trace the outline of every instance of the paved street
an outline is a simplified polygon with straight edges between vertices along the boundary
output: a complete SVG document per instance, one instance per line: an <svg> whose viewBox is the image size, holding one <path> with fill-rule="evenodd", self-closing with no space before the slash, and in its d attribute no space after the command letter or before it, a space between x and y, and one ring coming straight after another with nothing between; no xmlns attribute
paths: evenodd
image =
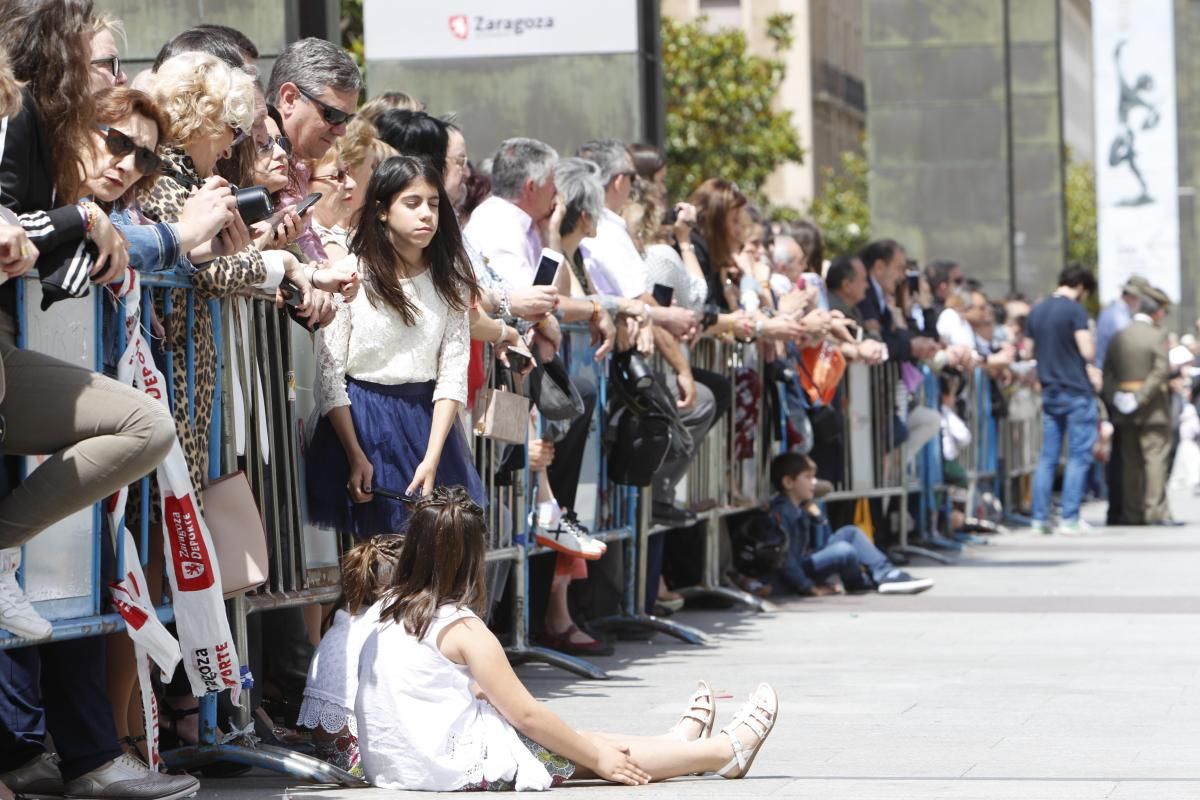
<svg viewBox="0 0 1200 800"><path fill-rule="evenodd" d="M719 643L706 649L674 644L673 640L621 644L618 657L602 661L616 676L606 683L576 682L554 671L531 667L521 672L533 691L572 724L582 728L653 733L669 728L699 676L735 697L719 700L723 721L758 680L771 680L782 695L781 720L746 781L694 778L638 789L577 787L555 790L555 797L672 797L874 799L921 798L1055 800L1200 798L1200 524L1178 529L1103 529L1085 538L1040 537L1020 531L970 549L955 567L912 565L912 572L937 578L938 585L926 595L838 597L792 603L773 614L686 611L679 617L714 634ZM261 798L281 795L289 783L274 777L250 777L229 781L207 780L201 798ZM363 798L401 796L372 790L321 790L289 784L294 798ZM1177 515L1200 521L1200 502L1176 499ZM1102 519L1102 508L1091 508L1085 517Z"/></svg>

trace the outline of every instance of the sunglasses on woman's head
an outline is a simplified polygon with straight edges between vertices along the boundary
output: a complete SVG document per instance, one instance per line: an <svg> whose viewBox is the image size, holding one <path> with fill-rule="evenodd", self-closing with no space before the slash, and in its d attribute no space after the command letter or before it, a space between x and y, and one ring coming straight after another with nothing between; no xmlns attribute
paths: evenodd
<svg viewBox="0 0 1200 800"><path fill-rule="evenodd" d="M246 132L238 126L230 125L230 127L233 133L233 138L230 146L237 146L247 138Z"/></svg>
<svg viewBox="0 0 1200 800"><path fill-rule="evenodd" d="M347 124L357 115L354 113L348 113L332 106L322 101L312 94L301 87L297 86L298 92L309 101L320 109L324 120L329 126L337 126L343 124Z"/></svg>
<svg viewBox="0 0 1200 800"><path fill-rule="evenodd" d="M285 136L279 135L274 137L270 137L261 144L257 145L257 152L261 154L266 154L272 151L277 144L290 158L292 151L292 146L290 140Z"/></svg>
<svg viewBox="0 0 1200 800"><path fill-rule="evenodd" d="M162 160L152 149L139 145L126 134L119 130L106 125L100 124L97 128L104 133L105 147L111 155L121 158L134 153L134 167L145 175L155 174L162 165Z"/></svg>
<svg viewBox="0 0 1200 800"><path fill-rule="evenodd" d="M114 55L112 56L96 59L92 59L89 63L96 66L103 65L108 65L108 69L114 78L119 77L121 70L121 64L118 56Z"/></svg>

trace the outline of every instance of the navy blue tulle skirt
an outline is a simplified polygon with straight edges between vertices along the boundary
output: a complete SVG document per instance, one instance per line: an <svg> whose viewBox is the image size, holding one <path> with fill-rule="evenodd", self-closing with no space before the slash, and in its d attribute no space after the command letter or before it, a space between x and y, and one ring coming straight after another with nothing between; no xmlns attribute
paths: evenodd
<svg viewBox="0 0 1200 800"><path fill-rule="evenodd" d="M372 485L401 493L406 490L425 455L432 422L434 382L383 385L347 378L351 415L360 446L374 469ZM349 478L349 465L340 441L327 417L321 416L305 458L309 521L317 525L360 536L402 532L410 514L403 503L377 495L369 503L352 503L346 488ZM437 471L436 484L440 486L462 485L478 504L486 506L484 490L460 426L455 423L447 436Z"/></svg>

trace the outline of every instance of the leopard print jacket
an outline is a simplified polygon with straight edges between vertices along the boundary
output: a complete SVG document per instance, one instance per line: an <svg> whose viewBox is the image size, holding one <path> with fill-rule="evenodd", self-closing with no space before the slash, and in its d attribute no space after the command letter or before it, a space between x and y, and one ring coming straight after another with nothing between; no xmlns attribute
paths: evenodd
<svg viewBox="0 0 1200 800"><path fill-rule="evenodd" d="M208 447L215 397L217 356L215 347L213 309L208 301L233 295L263 283L267 277L260 251L250 246L236 254L215 259L191 277L194 290L193 321L189 331L188 323L188 292L180 289L170 289L171 314L163 314L163 297L156 297L156 304L166 327L165 349L176 354L173 377L174 415L178 437L187 461L193 485L197 492L208 483ZM137 200L141 212L153 222L176 222L191 191L170 178L162 177L152 187L139 193ZM167 147L160 152L168 166L192 179L201 180L190 157L182 149ZM194 410L189 396L185 360L190 340L194 353ZM157 500L151 507L158 509Z"/></svg>

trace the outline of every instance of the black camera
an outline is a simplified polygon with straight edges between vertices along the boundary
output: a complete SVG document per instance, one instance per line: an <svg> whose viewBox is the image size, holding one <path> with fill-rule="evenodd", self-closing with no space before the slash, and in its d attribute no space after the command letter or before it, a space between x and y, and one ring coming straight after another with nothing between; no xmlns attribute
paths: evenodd
<svg viewBox="0 0 1200 800"><path fill-rule="evenodd" d="M613 355L613 364L616 368L618 376L627 392L632 395L649 388L654 382L654 374L642 356L636 350L632 349L623 353Z"/></svg>
<svg viewBox="0 0 1200 800"><path fill-rule="evenodd" d="M274 213L274 207L269 194L264 186L257 185L239 189L231 186L234 191L238 212L244 223L248 226L267 219Z"/></svg>
<svg viewBox="0 0 1200 800"><path fill-rule="evenodd" d="M243 188L230 184L230 189L234 194L239 215L247 226L257 223L269 218L274 212L274 207L270 195L264 186L259 185ZM191 178L173 169L163 169L161 173L185 187L198 189L204 186L202 182Z"/></svg>

